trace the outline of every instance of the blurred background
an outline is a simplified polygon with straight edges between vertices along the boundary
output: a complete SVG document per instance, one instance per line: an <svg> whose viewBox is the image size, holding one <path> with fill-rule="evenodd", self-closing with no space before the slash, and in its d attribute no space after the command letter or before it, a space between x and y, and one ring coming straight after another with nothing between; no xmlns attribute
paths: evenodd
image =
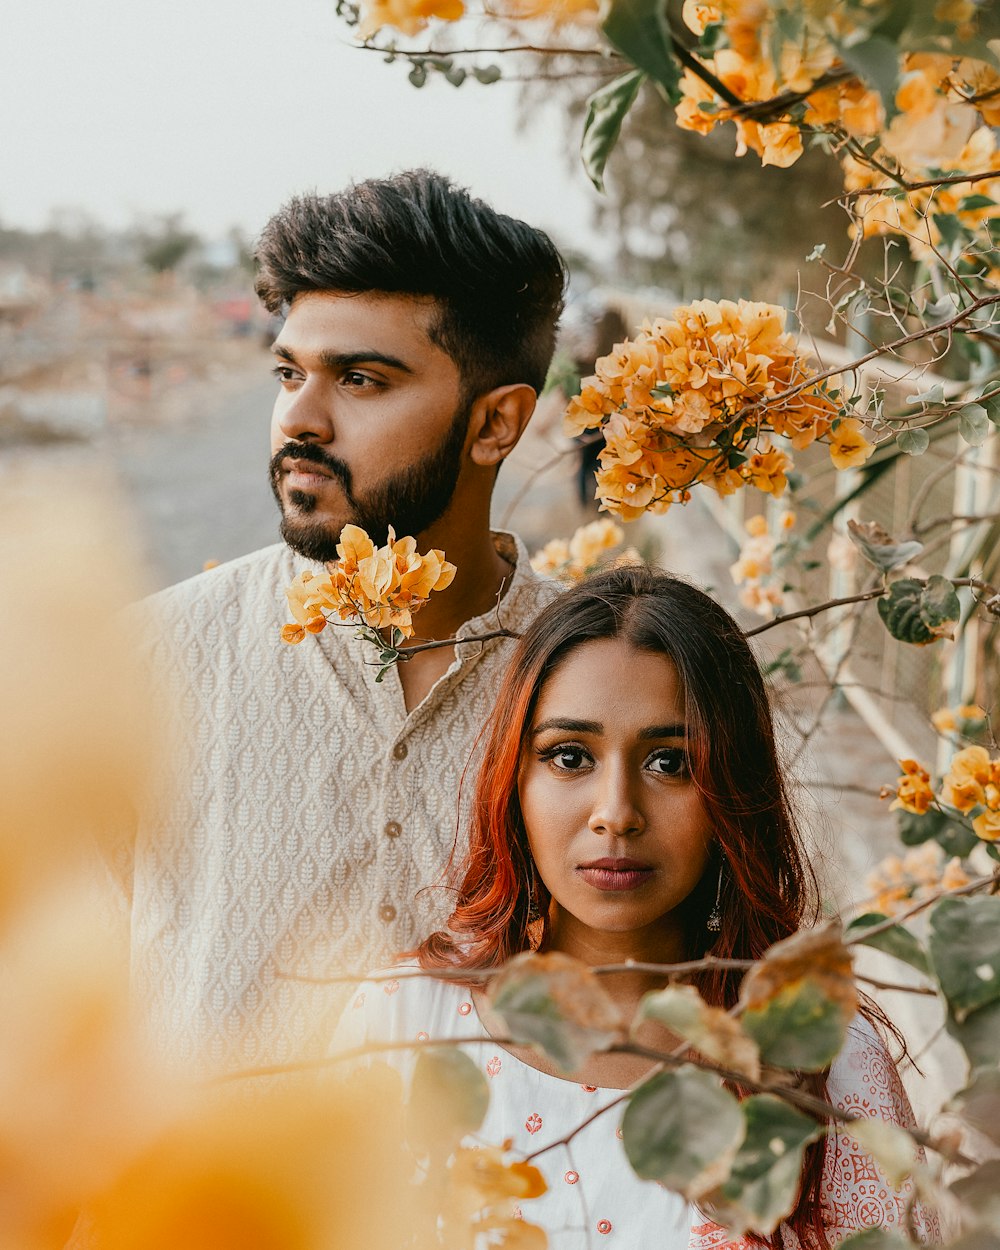
<svg viewBox="0 0 1000 1250"><path fill-rule="evenodd" d="M444 171L495 206L550 231L570 263L573 277L561 363L564 386L648 310L667 311L679 297L747 295L795 304L798 265L815 242L844 236L839 209L815 210L838 189L832 163L807 158L790 170L765 169L732 156L732 135L703 138L666 125L665 104L652 90L641 100L608 173L608 194L600 197L586 178L577 154L581 115L594 79L559 75L455 86L436 73L419 92L407 80L407 68L353 45L332 0L221 0L140 6L121 0L52 0L27 7L7 0L3 17L9 52L0 81L2 180L0 184L0 480L49 463L100 476L102 490L117 482L132 505L135 533L153 586L167 584L274 540L277 516L264 478L272 388L266 349L275 331L252 295L251 242L267 217L295 192L336 190L350 181L422 164ZM539 543L583 519L569 460L524 499L517 520L529 543ZM561 446L557 397L548 402L502 491L497 511L505 512L529 472ZM624 313L613 334L602 318L610 304Z"/></svg>

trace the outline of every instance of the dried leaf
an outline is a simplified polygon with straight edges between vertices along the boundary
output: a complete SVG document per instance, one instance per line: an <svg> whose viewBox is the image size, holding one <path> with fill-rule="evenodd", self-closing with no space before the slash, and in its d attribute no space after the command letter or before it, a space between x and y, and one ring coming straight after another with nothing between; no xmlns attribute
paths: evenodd
<svg viewBox="0 0 1000 1250"><path fill-rule="evenodd" d="M693 986L670 986L645 995L637 1012L636 1023L644 1019L651 1019L663 1024L695 1047L700 1053L720 1066L758 1080L760 1073L760 1059L756 1043L744 1033L738 1021L722 1009L708 1005Z"/></svg>
<svg viewBox="0 0 1000 1250"><path fill-rule="evenodd" d="M844 1044L847 1028L857 1011L857 990L853 979L851 953L844 943L839 924L832 923L799 933L774 945L746 976L740 990L744 1030L758 1043L763 1061L782 1067L816 1072L828 1066Z"/></svg>
<svg viewBox="0 0 1000 1250"><path fill-rule="evenodd" d="M517 956L491 984L489 994L491 1005L503 1021L515 1042L537 1046L566 1073L576 1072L592 1053L603 1051L626 1038L626 1027L620 1012L592 970L581 962L557 951L543 954L527 953Z"/></svg>

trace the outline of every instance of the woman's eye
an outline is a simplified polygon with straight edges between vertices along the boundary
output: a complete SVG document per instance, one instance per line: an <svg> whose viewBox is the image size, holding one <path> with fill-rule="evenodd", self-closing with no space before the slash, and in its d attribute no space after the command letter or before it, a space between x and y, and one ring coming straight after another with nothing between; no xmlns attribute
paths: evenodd
<svg viewBox="0 0 1000 1250"><path fill-rule="evenodd" d="M656 751L648 758L646 766L650 771L661 775L678 776L688 775L688 764L685 749L679 748L664 748Z"/></svg>
<svg viewBox="0 0 1000 1250"><path fill-rule="evenodd" d="M582 748L567 746L562 746L549 749L543 753L543 759L552 763L555 768L562 771L576 771L585 766L588 757Z"/></svg>

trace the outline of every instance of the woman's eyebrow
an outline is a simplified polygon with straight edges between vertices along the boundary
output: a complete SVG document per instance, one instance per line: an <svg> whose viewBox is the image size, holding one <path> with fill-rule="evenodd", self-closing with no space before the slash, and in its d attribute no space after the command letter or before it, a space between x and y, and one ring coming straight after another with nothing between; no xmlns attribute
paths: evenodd
<svg viewBox="0 0 1000 1250"><path fill-rule="evenodd" d="M548 730L556 729L568 732L600 734L604 732L604 726L600 722L563 718L550 718L534 726L531 732L535 736Z"/></svg>
<svg viewBox="0 0 1000 1250"><path fill-rule="evenodd" d="M684 723L649 727L641 730L638 735L640 739L677 738L687 738L687 728Z"/></svg>

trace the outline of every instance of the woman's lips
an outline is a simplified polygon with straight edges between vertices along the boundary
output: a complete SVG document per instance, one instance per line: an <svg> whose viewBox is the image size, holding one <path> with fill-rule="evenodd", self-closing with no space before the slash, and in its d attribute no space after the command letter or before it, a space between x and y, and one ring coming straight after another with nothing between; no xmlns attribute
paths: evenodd
<svg viewBox="0 0 1000 1250"><path fill-rule="evenodd" d="M652 867L639 861L627 859L601 859L577 866L576 870L589 884L604 892L618 892L634 890L650 879L653 873Z"/></svg>

